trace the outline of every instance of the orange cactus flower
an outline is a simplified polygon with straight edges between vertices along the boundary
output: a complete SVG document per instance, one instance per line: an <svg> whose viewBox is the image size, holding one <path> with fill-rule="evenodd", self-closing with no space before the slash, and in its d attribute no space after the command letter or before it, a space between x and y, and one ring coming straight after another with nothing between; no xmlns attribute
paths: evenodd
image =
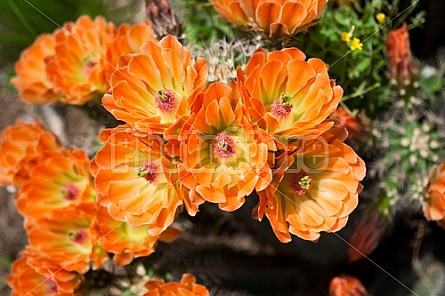
<svg viewBox="0 0 445 296"><path fill-rule="evenodd" d="M115 38L108 47L103 60L102 58L100 61L104 70L104 79L107 84L105 88L107 91L109 88L112 74L116 69L117 62L119 57L124 54L136 53L140 53L142 44L150 40L156 41L156 37L151 21L146 21L135 25L123 24L117 28Z"/></svg>
<svg viewBox="0 0 445 296"><path fill-rule="evenodd" d="M259 192L260 200L255 214L261 221L264 212L268 218L275 234L282 243L291 241L290 233L304 239L313 241L318 239L321 231L330 232L338 231L345 226L349 215L356 207L358 203L358 194L362 188L360 182L365 174L365 164L350 147L343 143L347 135L344 129L333 128L319 137L299 140L295 153L281 160L289 163L284 168L277 171L270 185L263 191Z"/></svg>
<svg viewBox="0 0 445 296"><path fill-rule="evenodd" d="M97 153L91 164L96 186L99 204L108 208L109 213L114 219L125 222L134 227L148 224L148 233L153 236L160 235L174 220L177 209L182 203L182 192L179 188L179 184L174 166L163 154L161 150L163 141L160 137L154 136L138 137L124 126L108 130L104 130L99 137L105 144Z"/></svg>
<svg viewBox="0 0 445 296"><path fill-rule="evenodd" d="M429 177L429 182L427 187L425 191L423 205L423 211L425 216L428 221L437 221L438 225L445 229L445 161L439 165L435 166L431 171Z"/></svg>
<svg viewBox="0 0 445 296"><path fill-rule="evenodd" d="M74 150L62 149L56 151L45 153L45 159L39 162L31 173L28 181L24 183L19 192L16 200L19 211L27 218L33 220L38 220L51 214L51 210L55 209L66 208L73 206L81 208L82 206L89 207L94 206L96 196L89 170L89 158L83 150Z"/></svg>
<svg viewBox="0 0 445 296"><path fill-rule="evenodd" d="M7 185L15 185L19 186L29 179L30 174L38 162L37 159L42 156L45 152L56 150L60 148L59 142L55 136L44 128L44 126L37 122L27 123L18 119L16 125L8 127L0 133L0 186Z"/></svg>
<svg viewBox="0 0 445 296"><path fill-rule="evenodd" d="M11 79L11 83L19 90L19 96L23 101L35 104L43 104L52 103L58 100L61 95L56 92L53 85L46 72L46 66L49 58L55 54L55 41L53 36L49 34L42 34L36 38L33 44L22 52L19 60L15 65L16 76Z"/></svg>
<svg viewBox="0 0 445 296"><path fill-rule="evenodd" d="M400 89L403 89L407 86L414 83L418 79L419 71L415 62L410 46L408 27L405 22L400 28L389 32L388 33L386 44L387 55L389 63L388 64L391 77L393 83L398 85Z"/></svg>
<svg viewBox="0 0 445 296"><path fill-rule="evenodd" d="M349 261L352 262L360 260L372 253L377 247L389 224L388 216L380 213L378 209L373 209L357 217L358 221L353 228L352 234L348 241L349 244L348 249L348 253Z"/></svg>
<svg viewBox="0 0 445 296"><path fill-rule="evenodd" d="M366 290L361 282L356 278L352 276L344 275L339 276L335 277L331 280L329 288L329 296L370 296Z"/></svg>
<svg viewBox="0 0 445 296"><path fill-rule="evenodd" d="M49 61L47 67L47 72L57 91L63 93L65 97L61 99L64 103L71 104L82 105L88 101L95 97L99 97L107 91L101 60L105 55L110 44L114 39L115 30L114 25L110 22L107 23L103 17L97 17L93 20L88 16L81 16L75 23L69 22L64 24L63 28L59 29L54 32L54 36L56 43L54 56Z"/></svg>
<svg viewBox="0 0 445 296"><path fill-rule="evenodd" d="M263 49L257 50L245 66L244 73L238 68L237 78L242 92L244 101L252 120L258 123L260 127L272 134L288 137L301 137L309 135L318 135L332 127L333 122L323 122L336 108L343 94L341 86L336 86L334 81L330 80L324 62L316 58L312 58L305 62L305 54L296 48L288 48L280 51L273 51L268 53Z"/></svg>
<svg viewBox="0 0 445 296"><path fill-rule="evenodd" d="M268 165L268 150L275 150L274 143L265 132L257 128L255 124L251 122L245 114L241 101L232 87L222 83L217 82L211 84L207 90L201 94L198 100L205 108L201 108L197 113L193 113L183 126L180 138L181 142L180 157L183 163L179 164L179 171L183 185L189 189L192 196L198 200L201 198L210 202L218 203L220 208L226 211L233 211L239 208L245 201L245 197L255 190L262 190L268 185L272 177L271 170Z"/></svg>
<svg viewBox="0 0 445 296"><path fill-rule="evenodd" d="M48 272L49 275L40 271L45 268L46 264L40 264L43 262L33 262L36 258L26 254L26 250L12 265L10 274L6 280L11 289L11 296L19 296L26 295L33 296L50 295L61 296L76 295L75 290L79 287L81 280L78 274L68 272L64 270L56 264L52 264L48 266L54 270ZM36 266L35 263L40 263Z"/></svg>
<svg viewBox="0 0 445 296"><path fill-rule="evenodd" d="M95 225L97 233L100 238L100 245L107 251L114 254L113 260L119 265L125 265L131 263L134 258L149 255L155 251L154 247L158 240L165 240L169 242L175 239L180 233L180 231L172 228L169 228L159 236L152 236L148 234L148 227L145 225L134 227L127 223L113 219L109 214L107 208L99 206L95 221Z"/></svg>
<svg viewBox="0 0 445 296"><path fill-rule="evenodd" d="M174 282L166 283L162 280L154 280L147 282L145 286L149 291L143 295L145 296L158 296L162 295L169 296L208 296L209 292L207 288L203 286L196 283L196 278L191 274L184 274L181 279L181 283Z"/></svg>
<svg viewBox="0 0 445 296"><path fill-rule="evenodd" d="M96 235L91 226L92 218L90 213L86 213L74 207L58 209L53 210L47 218L42 218L36 223L25 225L28 233L29 245L29 252L36 254L41 254L52 261L56 262L62 266L66 271L75 271L81 274L86 273L89 269L91 260L95 260L94 256Z"/></svg>
<svg viewBox="0 0 445 296"><path fill-rule="evenodd" d="M348 132L348 137L346 142L356 147L362 143L368 138L369 134L369 130L370 120L365 114L361 112L354 116L349 113L346 109L339 105L335 111L328 118L336 120L334 126L342 128L346 128Z"/></svg>
<svg viewBox="0 0 445 296"><path fill-rule="evenodd" d="M240 0L210 0L210 2L222 18L233 24L239 26L243 26L247 24L248 19L246 15L242 9L240 4Z"/></svg>
<svg viewBox="0 0 445 296"><path fill-rule="evenodd" d="M65 23L63 28L56 30L52 35L46 34L40 35L30 47L24 51L16 65L17 76L12 79L11 83L20 91L19 96L25 101L37 104L52 103L59 100L68 104L82 105L96 97L100 97L109 89L111 76L116 68L117 61L120 55L140 52L141 45L148 40L155 40L155 34L150 21L131 26L127 24L123 24L116 30L113 24L98 16L93 20L87 16L81 16L75 23L71 22Z"/></svg>
<svg viewBox="0 0 445 296"><path fill-rule="evenodd" d="M154 133L160 134L182 117L189 114L190 106L194 99L195 95L205 87L207 71L205 60L200 58L194 64L190 51L181 45L174 36L168 35L159 42L149 41L142 46L140 54L122 57L119 62L118 68L114 73L111 79L111 93L104 96L102 102L105 108L117 118L129 124L135 129L150 130Z"/></svg>
<svg viewBox="0 0 445 296"><path fill-rule="evenodd" d="M328 0L239 0L241 7L247 16L253 29L265 31L263 32L271 38L277 38L285 36L292 36L300 32L305 31L311 26L316 24L315 20L320 17Z"/></svg>

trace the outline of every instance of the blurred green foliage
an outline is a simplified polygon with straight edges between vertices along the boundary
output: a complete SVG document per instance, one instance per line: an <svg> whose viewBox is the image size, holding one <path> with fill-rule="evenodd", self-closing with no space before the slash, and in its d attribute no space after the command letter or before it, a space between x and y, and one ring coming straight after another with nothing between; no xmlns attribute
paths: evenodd
<svg viewBox="0 0 445 296"><path fill-rule="evenodd" d="M210 2L206 0L192 0L188 1L173 1L177 7L179 16L182 20L182 24L184 31L187 44L188 43L198 45L208 45L222 39L232 40L238 37L230 24L218 16Z"/></svg>
<svg viewBox="0 0 445 296"><path fill-rule="evenodd" d="M18 59L20 52L31 44L39 34L46 32L52 32L57 28L61 26L68 21L74 21L81 15L87 14L93 17L101 15L117 24L123 21L131 21L131 17L136 11L138 1L74 0L1 0L0 5L0 36L3 36L0 40L0 66Z"/></svg>

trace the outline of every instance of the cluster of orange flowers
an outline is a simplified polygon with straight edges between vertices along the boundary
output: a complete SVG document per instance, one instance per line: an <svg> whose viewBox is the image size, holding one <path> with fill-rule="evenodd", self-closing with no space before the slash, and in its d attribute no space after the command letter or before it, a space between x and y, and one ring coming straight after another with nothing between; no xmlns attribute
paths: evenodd
<svg viewBox="0 0 445 296"><path fill-rule="evenodd" d="M95 261L98 266L102 264L105 253L94 245L97 237L90 227L94 218L95 193L88 166L89 161L87 155L81 150L63 148L53 134L49 132L39 123L27 123L20 121L15 125L8 128L1 133L0 156L1 185L15 185L19 190L14 197L19 211L25 217L24 226L30 243L22 253L20 258L14 262L8 282L13 289L12 295L24 295L28 293L34 295L71 293L80 286L81 276L89 269L90 261Z"/></svg>
<svg viewBox="0 0 445 296"><path fill-rule="evenodd" d="M107 210L98 206L96 202L96 193L89 168L89 159L84 151L77 149L69 149L62 147L56 137L37 122L29 123L18 121L16 125L8 128L1 133L0 152L0 185L14 185L18 191L14 198L19 211L25 218L24 227L28 237L29 244L21 254L20 258L13 263L11 274L8 278L8 283L13 289L12 295L71 295L79 293L84 275L88 270L100 268L108 259L108 252L114 254L113 259L117 264L128 264L136 257L149 255L153 252L157 240L172 241L180 232L172 228L157 236L148 235L146 226L136 227L117 221L110 217ZM189 287L195 281L188 279Z"/></svg>
<svg viewBox="0 0 445 296"><path fill-rule="evenodd" d="M108 90L110 77L120 54L138 52L143 42L155 39L155 33L149 21L134 25L123 24L116 28L113 23L107 21L102 17L97 17L93 20L87 16L81 16L75 23L71 22L66 23L52 34L43 34L38 37L33 44L22 53L20 59L16 64L15 68L17 76L10 81L19 91L19 95L22 100L35 104L45 104L60 101L67 104L82 105L94 98L100 98Z"/></svg>
<svg viewBox="0 0 445 296"><path fill-rule="evenodd" d="M326 119L335 111L342 96L342 88L329 78L325 64L317 58L307 60L304 54L295 47L267 53L264 49L257 50L244 68L237 71L237 79L229 83L215 82L206 85L206 61L200 58L193 60L191 53L172 36L167 36L158 42L148 41L141 48L141 53L122 57L111 79L111 88L102 101L105 108L125 124L102 132L100 138L104 144L92 161L92 171L95 178L99 204L107 208L112 217L136 227L147 224L150 235L158 235L172 223L178 210L184 206L190 215L195 215L200 205L206 201L218 204L221 210L236 211L255 190L260 198L253 215L260 220L266 215L281 242L290 242L291 233L308 240L317 240L321 231L334 232L346 225L349 214L356 208L361 187L359 182L365 175L365 164L344 141L348 135L344 129L333 127L334 122Z"/></svg>
<svg viewBox="0 0 445 296"><path fill-rule="evenodd" d="M99 17L94 20L84 16L49 35L42 35L22 55L16 66L17 76L11 81L20 91L20 98L33 103L48 103L58 101L71 104L83 104L94 97L103 95L102 105L124 125L102 131L99 138L104 144L89 164L84 151L62 148L56 138L37 123L29 124L21 122L3 132L0 158L1 184L15 184L19 189L16 199L19 210L24 216L30 244L13 266L13 272L7 281L19 293L39 288L49 293L73 293L81 284L83 276L90 268L99 268L108 259L107 252L113 253L116 264L128 264L134 257L150 255L158 239L173 240L179 233L170 226L182 208L194 216L204 202L216 203L224 211L236 211L255 191L260 198L252 214L258 220L267 217L280 242L290 242L292 233L306 240L317 240L322 232L334 232L344 227L350 214L357 206L366 165L346 143L347 133L345 129L334 125L335 120L330 119L342 98L343 90L330 79L323 61L316 58L307 59L302 50L291 48L268 52L260 47L245 66L237 69L237 78L229 83L207 81L207 61L202 58L193 58L191 52L172 35L156 41L149 21L132 26L123 25L118 28ZM306 29L321 12L327 1L262 1L258 2L232 1L230 7L241 6L251 27L259 26L270 35L291 34ZM161 292L177 285L151 283ZM194 280L187 278L183 284L193 293L195 288ZM301 12L297 20L284 13L294 8ZM263 18L266 13L277 12L277 17Z"/></svg>
<svg viewBox="0 0 445 296"><path fill-rule="evenodd" d="M278 0L209 0L221 17L238 26L260 31L270 38L279 38L287 36L292 36L300 32L308 31L306 30L317 23L314 20L320 17L328 0L290 0L286 1Z"/></svg>
<svg viewBox="0 0 445 296"><path fill-rule="evenodd" d="M185 209L189 215L195 216L204 202L216 203L221 210L231 212L238 209L256 193L259 201L253 210L253 218L260 220L267 217L277 238L284 243L292 240L291 234L307 240L316 241L322 232L334 232L344 228L351 212L356 208L366 170L364 162L346 142L349 127L352 142L363 136L364 126L338 107L344 91L329 76L324 62L316 58L307 59L304 53L295 47L268 52L260 47L244 66L237 69L236 79L228 83L207 81L207 60L193 57L192 52L171 35L157 41L150 21L134 25L124 24L118 27L100 17L93 19L83 15L75 22L69 22L52 34L43 34L23 53L16 65L17 76L12 79L21 99L34 104L61 103L82 105L94 98L102 98L102 105L123 125L102 131L98 138L104 143L91 162L83 150L63 148L56 137L37 122L27 123L21 121L0 133L0 185L14 185L18 191L14 198L18 209L25 218L24 226L30 243L14 263L8 281L13 290L12 295L80 295L85 272L101 268L112 253L114 262L120 265L130 264L134 258L151 254L158 240L173 241L180 231L171 227L178 213ZM321 14L328 0L209 0L221 16L234 24L261 31L271 39L288 37L307 30ZM423 209L428 220L435 220L445 229L445 162L432 170ZM405 25L397 34L389 35L388 48L392 79L399 84L409 85L411 76L417 75L411 56L397 42L408 36ZM178 284L153 279L146 284L147 295L208 295L207 289L195 283L196 279L187 273ZM374 249L379 220L374 216L364 222L361 233L351 239L362 250ZM330 295L344 295L348 292L367 296L360 282L348 276L342 276L331 281ZM358 258L358 252L351 252L351 261Z"/></svg>

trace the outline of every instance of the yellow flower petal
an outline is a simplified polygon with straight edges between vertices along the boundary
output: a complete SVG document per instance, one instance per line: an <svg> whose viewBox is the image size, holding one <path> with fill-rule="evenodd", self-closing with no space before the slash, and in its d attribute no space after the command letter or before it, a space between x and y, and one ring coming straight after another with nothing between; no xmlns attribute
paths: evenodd
<svg viewBox="0 0 445 296"><path fill-rule="evenodd" d="M345 42L349 42L351 37L351 35L347 32L342 32L341 35L341 40Z"/></svg>
<svg viewBox="0 0 445 296"><path fill-rule="evenodd" d="M362 50L363 48L363 43L360 42L360 39L359 39L355 37L351 40L350 45L350 49L353 51L357 49L358 50Z"/></svg>
<svg viewBox="0 0 445 296"><path fill-rule="evenodd" d="M376 16L376 18L379 24L384 24L386 17L387 16L383 13L378 13Z"/></svg>

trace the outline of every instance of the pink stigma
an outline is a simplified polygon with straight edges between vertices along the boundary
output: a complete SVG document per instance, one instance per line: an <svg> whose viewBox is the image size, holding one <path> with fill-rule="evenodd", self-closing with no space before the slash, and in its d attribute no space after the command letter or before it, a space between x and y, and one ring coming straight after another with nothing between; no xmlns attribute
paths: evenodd
<svg viewBox="0 0 445 296"><path fill-rule="evenodd" d="M284 116L288 115L291 111L292 109L292 105L291 100L293 99L289 96L286 96L282 95L281 98L274 100L272 104L271 109L272 113L273 113L278 116Z"/></svg>
<svg viewBox="0 0 445 296"><path fill-rule="evenodd" d="M174 92L168 89L164 89L157 92L155 96L155 101L156 107L165 112L169 112L173 111L175 102L175 96Z"/></svg>
<svg viewBox="0 0 445 296"><path fill-rule="evenodd" d="M290 185L291 187L291 191L299 196L303 195L311 188L313 184L313 180L309 173L303 170L302 170L296 174L292 177L292 180Z"/></svg>
<svg viewBox="0 0 445 296"><path fill-rule="evenodd" d="M98 63L91 61L88 62L83 65L83 69L85 76L87 76L91 73L93 69L96 65Z"/></svg>
<svg viewBox="0 0 445 296"><path fill-rule="evenodd" d="M232 138L228 135L224 133L221 133L216 136L215 141L215 148L214 146L215 155L220 158L226 158L230 157L235 154L235 145Z"/></svg>
<svg viewBox="0 0 445 296"><path fill-rule="evenodd" d="M88 234L87 233L84 229L76 229L78 230L68 232L69 239L73 242L76 243L81 244L85 242L87 238Z"/></svg>
<svg viewBox="0 0 445 296"><path fill-rule="evenodd" d="M138 169L138 176L143 177L150 183L151 183L155 180L157 167L156 165L150 162L146 161L147 162L142 163Z"/></svg>
<svg viewBox="0 0 445 296"><path fill-rule="evenodd" d="M66 200L74 200L78 197L79 193L79 191L77 187L73 184L66 184L64 187L63 192L65 201Z"/></svg>

